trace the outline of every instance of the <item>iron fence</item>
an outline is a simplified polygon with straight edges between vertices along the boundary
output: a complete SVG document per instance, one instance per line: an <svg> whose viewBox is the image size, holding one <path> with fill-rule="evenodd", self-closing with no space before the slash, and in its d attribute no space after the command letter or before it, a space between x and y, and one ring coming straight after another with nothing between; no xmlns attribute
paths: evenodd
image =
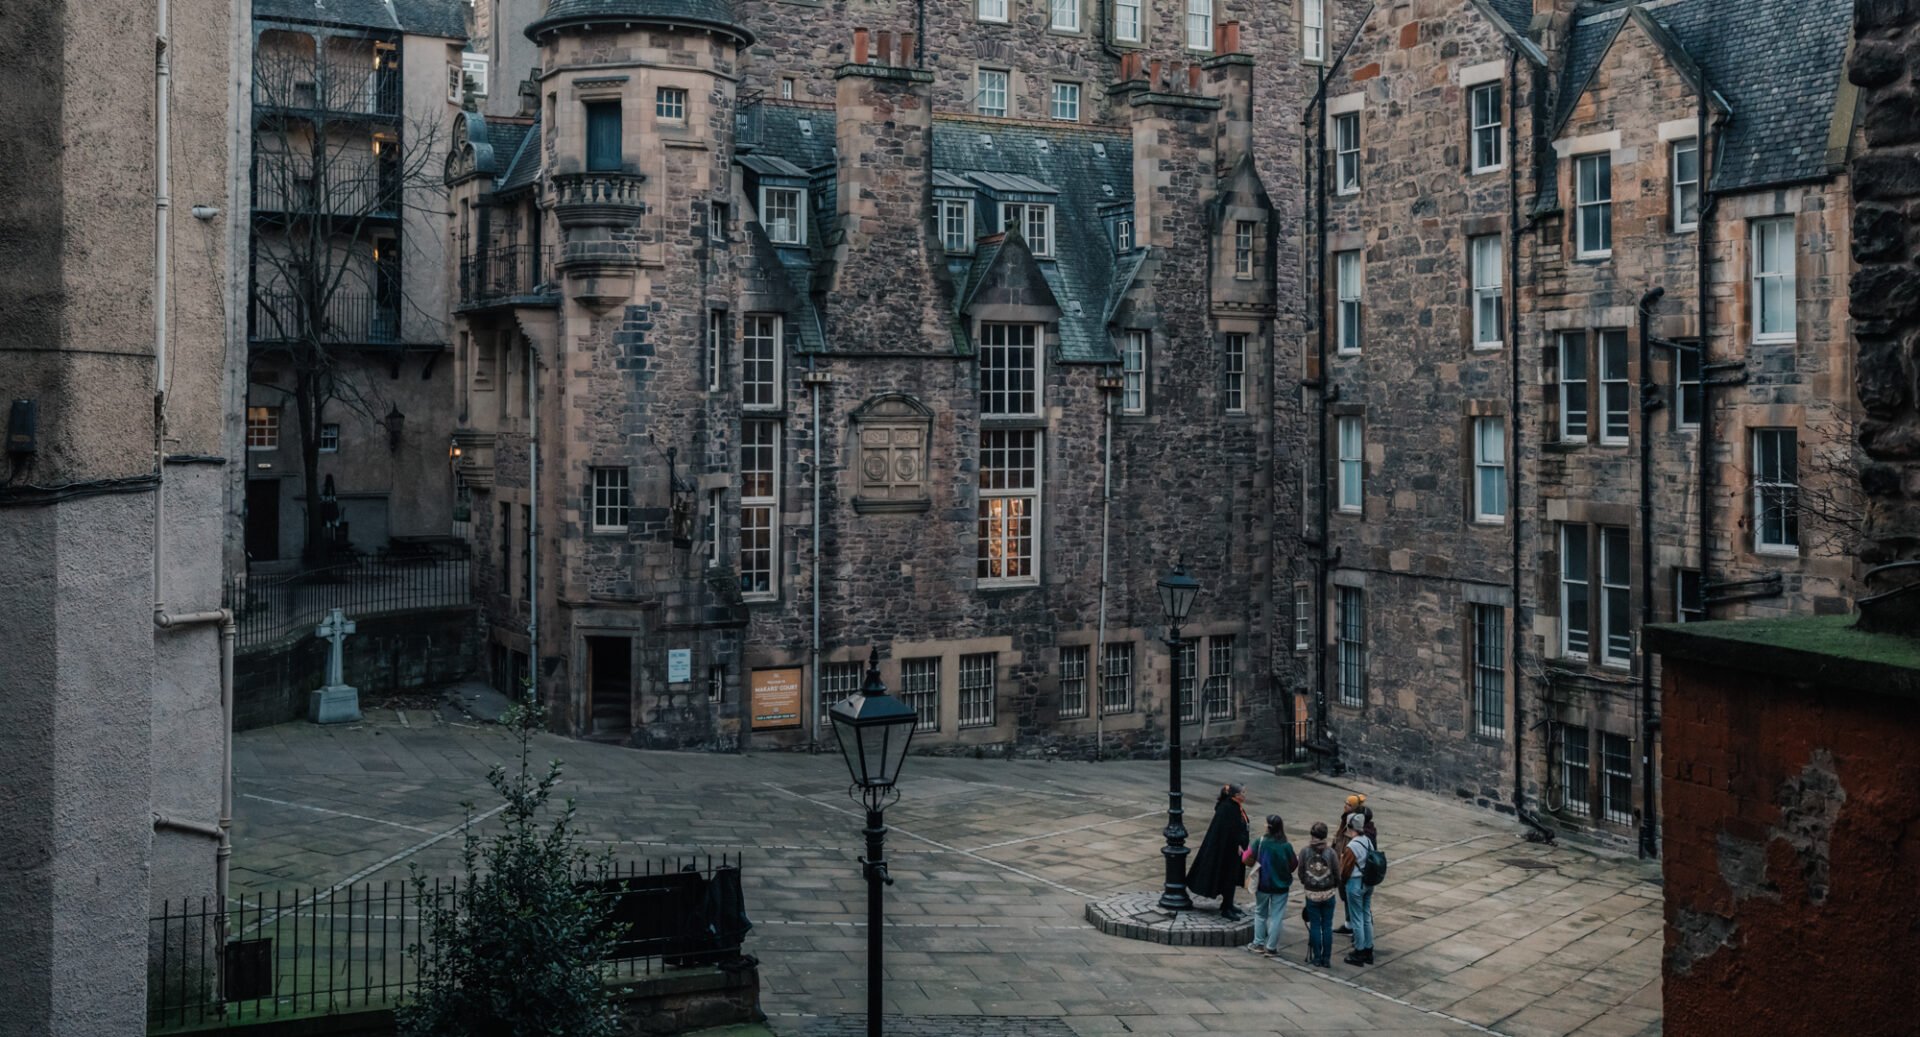
<svg viewBox="0 0 1920 1037"><path fill-rule="evenodd" d="M554 283L552 247L525 245L513 245L481 250L463 257L460 264L460 301L465 305L505 299L546 294Z"/></svg>
<svg viewBox="0 0 1920 1037"><path fill-rule="evenodd" d="M406 541L379 554L285 575L237 577L227 583L224 604L235 611L238 647L242 652L308 635L336 607L353 619L425 609L461 606L472 600L464 541L455 541L445 549L429 544L410 546Z"/></svg>
<svg viewBox="0 0 1920 1037"><path fill-rule="evenodd" d="M425 920L436 907L458 908L459 880L433 880L420 890L407 881L390 880L319 889L240 894L223 909L210 897L167 902L149 924L148 1030L151 1034L222 1021L250 1020L396 1004L420 989L420 955L436 955L435 934ZM740 859L708 856L616 864L581 872L580 885L611 904L606 929L614 938L610 954L599 963L603 979L615 980L649 976L672 969L707 966L738 958L749 924L740 892Z"/></svg>
<svg viewBox="0 0 1920 1037"><path fill-rule="evenodd" d="M335 290L322 304L313 304L296 294L260 291L253 293L250 320L250 340L257 342L299 342L311 339L320 343L350 345L391 345L401 341L400 312L397 304L382 301L368 293Z"/></svg>

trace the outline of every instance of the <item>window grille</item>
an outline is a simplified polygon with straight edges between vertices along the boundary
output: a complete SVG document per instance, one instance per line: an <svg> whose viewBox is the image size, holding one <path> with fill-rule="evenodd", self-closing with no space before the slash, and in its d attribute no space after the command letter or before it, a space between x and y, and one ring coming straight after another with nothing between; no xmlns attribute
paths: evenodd
<svg viewBox="0 0 1920 1037"><path fill-rule="evenodd" d="M916 712L915 732L931 732L939 730L940 658L931 658L907 659L902 661L902 701Z"/></svg>
<svg viewBox="0 0 1920 1037"><path fill-rule="evenodd" d="M1583 817L1591 814L1590 755L1589 731L1584 727L1563 725L1560 729L1562 811Z"/></svg>
<svg viewBox="0 0 1920 1037"><path fill-rule="evenodd" d="M1059 705L1059 716L1064 719L1088 717L1089 713L1089 704L1087 692L1087 667L1089 652L1088 646L1062 646L1060 650Z"/></svg>
<svg viewBox="0 0 1920 1037"><path fill-rule="evenodd" d="M1101 711L1108 715L1130 713L1134 711L1133 664L1133 644L1129 642L1116 642L1104 645L1101 678Z"/></svg>
<svg viewBox="0 0 1920 1037"><path fill-rule="evenodd" d="M1603 773L1605 781L1602 789L1604 817L1607 821L1620 824L1631 824L1634 819L1632 791L1632 743L1628 737L1602 732L1601 739Z"/></svg>
<svg viewBox="0 0 1920 1037"><path fill-rule="evenodd" d="M1342 706L1359 707L1365 704L1367 662L1364 605L1364 592L1357 587L1337 587L1338 627L1337 653L1338 695Z"/></svg>
<svg viewBox="0 0 1920 1037"><path fill-rule="evenodd" d="M1501 737L1505 732L1505 609L1496 605L1473 605L1472 610L1473 638L1473 706L1476 732L1482 736Z"/></svg>
<svg viewBox="0 0 1920 1037"><path fill-rule="evenodd" d="M958 725L961 729L993 726L995 722L996 688L996 655L992 653L964 655L960 658L958 696L959 714Z"/></svg>
<svg viewBox="0 0 1920 1037"><path fill-rule="evenodd" d="M592 472L592 508L591 525L594 532L625 531L628 527L631 501L628 469L622 468L594 468Z"/></svg>

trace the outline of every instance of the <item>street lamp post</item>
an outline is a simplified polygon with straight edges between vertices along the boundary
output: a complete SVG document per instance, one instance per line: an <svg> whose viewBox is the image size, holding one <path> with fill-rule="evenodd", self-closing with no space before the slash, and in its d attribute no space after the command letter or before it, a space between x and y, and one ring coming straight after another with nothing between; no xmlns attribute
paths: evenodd
<svg viewBox="0 0 1920 1037"><path fill-rule="evenodd" d="M1179 699L1180 625L1185 619L1201 586L1179 564L1156 583L1170 631L1165 643L1169 649L1170 694L1169 699L1169 796L1168 824L1165 830L1166 845L1162 850L1165 861L1165 884L1158 906L1171 911L1192 910L1193 904L1186 887L1187 830L1183 821L1181 767L1181 720Z"/></svg>
<svg viewBox="0 0 1920 1037"><path fill-rule="evenodd" d="M830 711L838 744L847 763L853 784L849 794L866 808L866 855L860 860L868 883L868 1037L882 1036L882 888L893 883L882 853L886 829L883 819L884 807L899 798L895 785L917 723L914 709L889 695L879 676L877 647L871 652L865 684L859 693L834 705Z"/></svg>

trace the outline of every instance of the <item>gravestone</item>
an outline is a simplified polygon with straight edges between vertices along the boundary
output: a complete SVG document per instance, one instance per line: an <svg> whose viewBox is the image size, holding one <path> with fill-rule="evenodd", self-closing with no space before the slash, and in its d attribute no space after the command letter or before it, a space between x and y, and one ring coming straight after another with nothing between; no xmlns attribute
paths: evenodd
<svg viewBox="0 0 1920 1037"><path fill-rule="evenodd" d="M333 608L327 618L316 630L316 636L330 640L325 686L310 693L308 711L309 721L320 724L350 723L362 720L357 689L344 683L343 672L343 643L346 636L356 632L356 624L345 618L340 608Z"/></svg>

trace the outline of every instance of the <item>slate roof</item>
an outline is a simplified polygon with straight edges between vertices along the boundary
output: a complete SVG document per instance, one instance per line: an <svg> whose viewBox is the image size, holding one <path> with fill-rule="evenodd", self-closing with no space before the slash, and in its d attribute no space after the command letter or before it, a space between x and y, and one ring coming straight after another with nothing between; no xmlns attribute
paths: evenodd
<svg viewBox="0 0 1920 1037"><path fill-rule="evenodd" d="M253 0L253 14L256 19L301 22L390 31L402 34L431 36L459 40L467 39L465 15L467 4L460 0Z"/></svg>
<svg viewBox="0 0 1920 1037"><path fill-rule="evenodd" d="M1533 0L1486 0L1487 5L1503 18L1510 27L1521 33L1526 33L1533 17Z"/></svg>
<svg viewBox="0 0 1920 1037"><path fill-rule="evenodd" d="M530 185L538 175L539 167L538 159L541 125L537 118L531 125L516 123L492 123L488 132L494 142L496 159L502 164L502 170L494 186L494 194L508 193ZM511 141L511 150L507 150L507 141Z"/></svg>
<svg viewBox="0 0 1920 1037"><path fill-rule="evenodd" d="M731 0L550 0L545 14L527 27L526 36L537 40L541 34L569 25L625 21L707 27L728 32L749 45L755 38L735 17Z"/></svg>
<svg viewBox="0 0 1920 1037"><path fill-rule="evenodd" d="M1827 145L1851 29L1852 0L1656 0L1641 7L1666 32L1665 46L1682 48L1709 86L1732 110L1710 189L1717 191L1740 191L1828 176ZM1629 14L1629 3L1585 12L1572 29L1554 119L1556 137ZM1543 179L1540 210L1558 206L1556 179Z"/></svg>

